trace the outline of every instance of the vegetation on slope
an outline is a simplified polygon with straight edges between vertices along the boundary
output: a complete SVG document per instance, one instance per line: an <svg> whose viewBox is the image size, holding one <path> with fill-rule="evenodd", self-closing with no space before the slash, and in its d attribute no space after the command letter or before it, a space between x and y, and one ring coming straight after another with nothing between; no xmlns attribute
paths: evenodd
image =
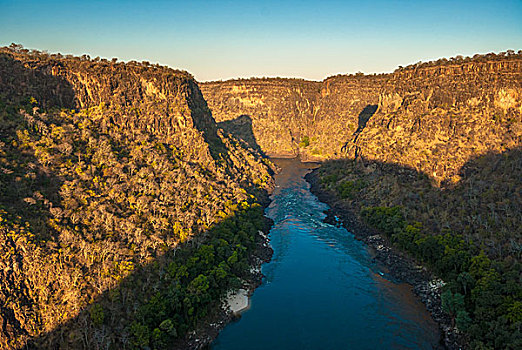
<svg viewBox="0 0 522 350"><path fill-rule="evenodd" d="M333 161L322 166L319 170L322 186L355 211L366 224L385 234L392 243L429 267L447 283L442 298L442 306L458 329L466 335L471 348L484 349L518 349L522 344L522 231L521 197L522 157L518 148L502 154L493 154L478 158L466 164L466 173L461 174L462 180L451 188L441 189L425 175L412 169L384 163L365 161Z"/></svg>
<svg viewBox="0 0 522 350"><path fill-rule="evenodd" d="M167 342L181 338L215 307L228 288L238 287L238 279L248 275L247 260L252 253L257 232L266 226L258 203L271 185L270 164L258 155L244 148L243 144L218 130L195 83L188 74L148 65L103 62L31 52L16 47L0 52L0 184L0 318L0 347L5 348L21 347L28 341L36 347L87 348L164 348Z"/></svg>

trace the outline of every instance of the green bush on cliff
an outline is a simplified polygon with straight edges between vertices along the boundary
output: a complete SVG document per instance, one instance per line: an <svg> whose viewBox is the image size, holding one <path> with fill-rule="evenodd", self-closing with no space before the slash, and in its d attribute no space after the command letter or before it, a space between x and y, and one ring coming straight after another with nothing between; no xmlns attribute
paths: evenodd
<svg viewBox="0 0 522 350"><path fill-rule="evenodd" d="M334 183L336 183L338 180L339 175L336 173L333 174L322 176L320 180L322 184L324 184L328 185Z"/></svg>
<svg viewBox="0 0 522 350"><path fill-rule="evenodd" d="M299 143L299 147L301 148L305 148L309 146L310 144L310 140L309 136L304 136Z"/></svg>
<svg viewBox="0 0 522 350"><path fill-rule="evenodd" d="M90 309L89 311L92 322L95 326L99 326L103 324L105 316L103 308L100 304L94 304Z"/></svg>
<svg viewBox="0 0 522 350"><path fill-rule="evenodd" d="M348 198L352 199L356 192L366 187L366 184L363 180L359 179L355 180L357 181L352 181L348 180L344 181L337 185L336 189L339 196L344 199Z"/></svg>
<svg viewBox="0 0 522 350"><path fill-rule="evenodd" d="M371 226L376 228L390 236L394 234L396 230L402 230L405 226L406 223L400 207L370 207L362 209L361 213L361 217Z"/></svg>
<svg viewBox="0 0 522 350"><path fill-rule="evenodd" d="M465 296L459 293L453 293L450 289L441 294L442 309L452 318L452 323L454 326L457 319L457 325L461 329L465 330L469 325L469 321L470 321L468 313L465 310L464 297Z"/></svg>

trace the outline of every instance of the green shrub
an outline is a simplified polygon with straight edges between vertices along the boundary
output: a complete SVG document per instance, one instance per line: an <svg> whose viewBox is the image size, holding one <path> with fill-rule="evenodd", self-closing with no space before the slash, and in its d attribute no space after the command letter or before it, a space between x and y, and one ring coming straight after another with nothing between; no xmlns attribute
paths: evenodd
<svg viewBox="0 0 522 350"><path fill-rule="evenodd" d="M134 345L141 348L145 347L149 345L150 337L150 332L147 326L135 321L131 324L130 331L130 332L133 337L133 345Z"/></svg>
<svg viewBox="0 0 522 350"><path fill-rule="evenodd" d="M356 191L357 192L366 187L366 183L362 180L359 179L355 181L350 181L348 180L343 182L338 185L336 189L339 196L344 199L348 198L351 199L354 197Z"/></svg>
<svg viewBox="0 0 522 350"><path fill-rule="evenodd" d="M371 226L378 229L386 234L391 237L394 232L402 229L406 226L406 222L402 213L401 207L395 206L397 207L373 207L363 208L361 211L361 216L366 223Z"/></svg>
<svg viewBox="0 0 522 350"><path fill-rule="evenodd" d="M91 319L92 323L97 327L101 326L103 324L105 317L104 311L102 305L98 304L95 304L90 308L89 312Z"/></svg>
<svg viewBox="0 0 522 350"><path fill-rule="evenodd" d="M336 173L328 175L325 176L322 176L320 180L322 184L326 184L335 183L338 181L338 174Z"/></svg>
<svg viewBox="0 0 522 350"><path fill-rule="evenodd" d="M300 149L301 148L305 148L309 146L310 144L310 140L309 136L304 136L301 140L299 144Z"/></svg>

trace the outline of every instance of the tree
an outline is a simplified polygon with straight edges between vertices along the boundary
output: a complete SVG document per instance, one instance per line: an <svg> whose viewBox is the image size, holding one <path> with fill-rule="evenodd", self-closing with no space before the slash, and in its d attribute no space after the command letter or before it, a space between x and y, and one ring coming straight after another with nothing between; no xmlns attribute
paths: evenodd
<svg viewBox="0 0 522 350"><path fill-rule="evenodd" d="M464 306L464 296L459 293L453 293L449 290L441 294L442 304L443 309L451 318L452 326L455 326L455 321L458 315L459 311L464 311L465 313ZM461 313L462 322L465 322L465 315Z"/></svg>
<svg viewBox="0 0 522 350"><path fill-rule="evenodd" d="M475 281L475 280L471 274L467 272L463 272L458 275L457 280L458 283L461 287L464 293L464 295L467 295L469 291L473 288Z"/></svg>
<svg viewBox="0 0 522 350"><path fill-rule="evenodd" d="M472 323L472 320L469 315L467 311L463 310L459 310L457 313L456 320L456 324L459 329L463 331L466 331Z"/></svg>

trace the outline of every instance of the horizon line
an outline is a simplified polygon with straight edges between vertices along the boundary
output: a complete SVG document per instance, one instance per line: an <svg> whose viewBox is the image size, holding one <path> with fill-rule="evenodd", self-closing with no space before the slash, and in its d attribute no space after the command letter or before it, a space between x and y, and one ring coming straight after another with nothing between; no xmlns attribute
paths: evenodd
<svg viewBox="0 0 522 350"><path fill-rule="evenodd" d="M314 82L322 82L330 78L338 76L355 76L359 75L368 76L392 74L398 70L407 67L418 64L434 62L443 59L450 60L458 57L467 58L472 58L477 55L484 56L490 54L498 55L502 53L507 53L512 51L516 54L522 54L522 49L512 49L510 48L496 52L495 51L474 53L472 56L468 55L458 54L448 57L443 56L435 58L423 59L403 65L398 65L395 69L386 71L376 72L365 72L360 70L356 72L340 72L327 74L322 80L295 76L267 75L261 76L240 76L215 79L199 80L195 78L195 74L187 69L179 67L172 67L171 65L151 60L134 58L128 59L122 59L115 57L99 56L93 57L87 53L79 54L73 53L51 52L45 49L31 48L25 47L23 44L11 42L9 45L5 44L1 47L8 49L14 45L19 46L24 49L52 55L61 55L65 56L70 55L74 57L80 57L84 55L88 56L90 60L97 58L111 61L116 58L118 62L127 64L134 61L140 63L147 62L153 65L158 65L172 69L182 71L191 75L197 83L203 83L224 82L242 80L265 79L275 79L300 80Z"/></svg>

